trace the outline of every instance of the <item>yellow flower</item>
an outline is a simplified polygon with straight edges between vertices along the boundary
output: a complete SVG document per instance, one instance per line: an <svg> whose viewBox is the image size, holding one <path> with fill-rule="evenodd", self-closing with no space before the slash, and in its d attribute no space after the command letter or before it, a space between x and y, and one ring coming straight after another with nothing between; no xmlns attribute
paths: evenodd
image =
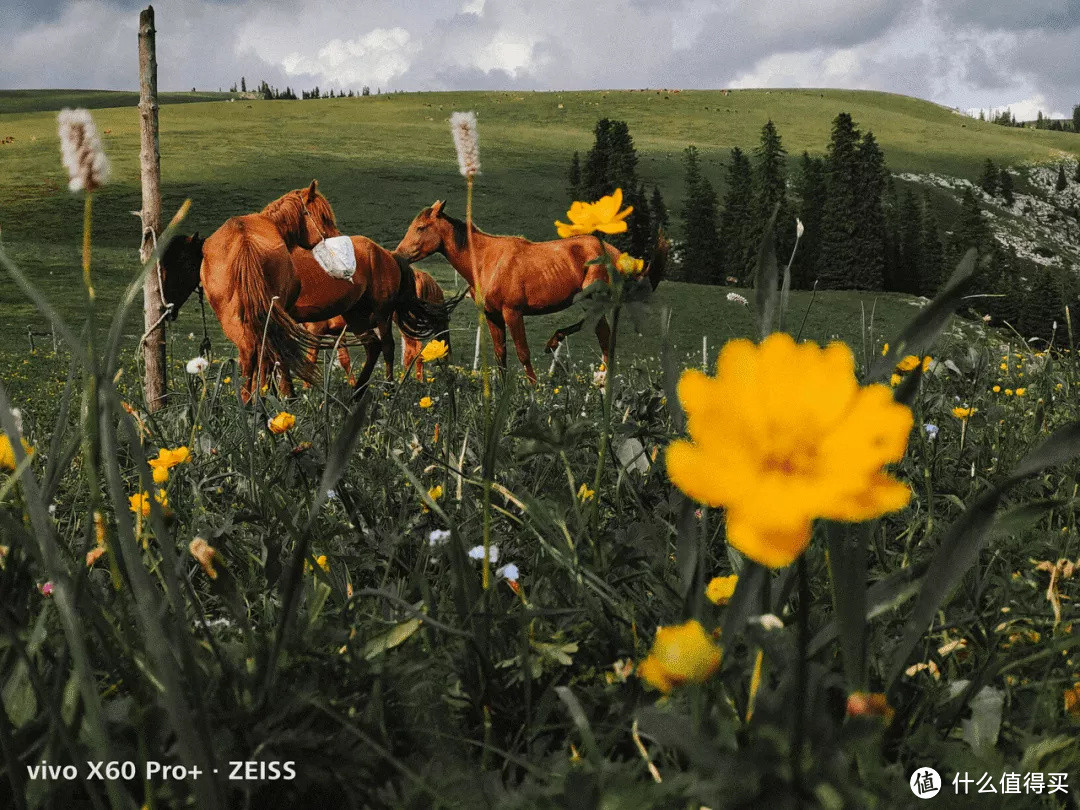
<svg viewBox="0 0 1080 810"><path fill-rule="evenodd" d="M268 421L268 427L271 432L277 435L283 434L294 427L296 420L295 416L287 412L282 411Z"/></svg>
<svg viewBox="0 0 1080 810"><path fill-rule="evenodd" d="M449 350L445 341L441 340L430 340L424 347L421 353L421 357L424 362L431 362L446 356Z"/></svg>
<svg viewBox="0 0 1080 810"><path fill-rule="evenodd" d="M155 464L155 460L150 460L149 464L152 468L152 477L155 484L165 484L169 479L169 469L168 467Z"/></svg>
<svg viewBox="0 0 1080 810"><path fill-rule="evenodd" d="M231 383L231 376L227 376L223 378L222 382L223 384L227 384Z"/></svg>
<svg viewBox="0 0 1080 810"><path fill-rule="evenodd" d="M1023 397L1026 392L1026 388L1022 387L1015 389L1015 395L1019 397Z"/></svg>
<svg viewBox="0 0 1080 810"><path fill-rule="evenodd" d="M319 568L323 570L324 572L329 573L330 569L327 556L323 554L316 557L315 561ZM309 562L305 561L305 570L314 570Z"/></svg>
<svg viewBox="0 0 1080 810"><path fill-rule="evenodd" d="M979 409L972 407L955 407L951 410L953 416L962 420L967 420Z"/></svg>
<svg viewBox="0 0 1080 810"><path fill-rule="evenodd" d="M433 407L433 399L429 396L423 396L419 401L419 407L423 409L427 409Z"/></svg>
<svg viewBox="0 0 1080 810"><path fill-rule="evenodd" d="M13 471L16 467L15 457L12 445L10 440L6 434L0 432L0 469L5 469ZM27 455L32 455L34 450L25 439L21 439L21 443L24 451Z"/></svg>
<svg viewBox="0 0 1080 810"><path fill-rule="evenodd" d="M729 575L731 576L715 577L708 583L706 590L706 597L715 604L721 606L726 604L733 595L738 579L738 575Z"/></svg>
<svg viewBox="0 0 1080 810"><path fill-rule="evenodd" d="M577 495L578 499L584 503L594 498L595 496L595 491L591 489L584 483L582 483L579 488Z"/></svg>
<svg viewBox="0 0 1080 810"><path fill-rule="evenodd" d="M888 355L887 354L889 350L889 345L886 341L883 346L881 354L882 354L882 356Z"/></svg>
<svg viewBox="0 0 1080 810"><path fill-rule="evenodd" d="M1001 363L999 367L1001 371L1007 371L1008 367L1007 363Z"/></svg>
<svg viewBox="0 0 1080 810"><path fill-rule="evenodd" d="M648 656L637 668L637 675L655 688L666 693L678 685L689 682L705 682L720 665L722 652L698 621L691 620L681 625L658 628L654 642Z"/></svg>
<svg viewBox="0 0 1080 810"><path fill-rule="evenodd" d="M901 375L897 374L898 373L893 373L890 378L890 383L891 387L895 387L899 385L902 379Z"/></svg>
<svg viewBox="0 0 1080 810"><path fill-rule="evenodd" d="M925 374L928 370L932 362L932 356L924 356L922 362L922 372Z"/></svg>
<svg viewBox="0 0 1080 810"><path fill-rule="evenodd" d="M1007 396L1012 396L1014 392L1013 391L1012 389L1008 388L1007 387L1003 393Z"/></svg>
<svg viewBox="0 0 1080 810"><path fill-rule="evenodd" d="M1080 719L1080 682L1076 682L1071 689L1064 690L1064 707L1066 712L1074 718Z"/></svg>
<svg viewBox="0 0 1080 810"><path fill-rule="evenodd" d="M91 567L105 554L107 549L104 545L97 545L86 553L86 563L87 567Z"/></svg>
<svg viewBox="0 0 1080 810"><path fill-rule="evenodd" d="M129 495L129 510L136 514L140 514L144 517L150 516L150 496L145 492ZM169 507L167 494L164 489L159 489L155 495L154 498L161 506L164 511L168 513Z"/></svg>
<svg viewBox="0 0 1080 810"><path fill-rule="evenodd" d="M903 372L905 373L913 370L920 365L919 357L912 355L907 355L896 366L897 371Z"/></svg>
<svg viewBox="0 0 1080 810"><path fill-rule="evenodd" d="M207 575L212 579L216 579L218 575L214 567L214 563L215 559L220 559L218 552L203 539L199 537L195 537L191 542L189 546L189 550L191 554L199 563Z"/></svg>
<svg viewBox="0 0 1080 810"><path fill-rule="evenodd" d="M442 498L444 493L443 487L440 485L435 485L428 490L428 496L433 500L438 500Z"/></svg>
<svg viewBox="0 0 1080 810"><path fill-rule="evenodd" d="M644 269L644 261L634 257L628 253L622 253L616 261L616 267L621 274L628 275L635 275L641 273Z"/></svg>
<svg viewBox="0 0 1080 810"><path fill-rule="evenodd" d="M995 393L1000 393L1002 389L1001 389L1000 385L997 385L993 386L992 391Z"/></svg>
<svg viewBox="0 0 1080 810"><path fill-rule="evenodd" d="M619 211L622 204L622 191L619 187L612 195L605 196L595 203L573 202L567 214L571 222L569 225L560 221L555 222L558 234L562 238L579 235L584 235L599 231L609 234L623 233L627 230L626 218L633 210L632 206Z"/></svg>
<svg viewBox="0 0 1080 810"><path fill-rule="evenodd" d="M867 520L904 507L912 495L909 487L886 474L881 467L902 459L913 423L912 411L894 401L890 389L881 385L859 386L854 373L854 358L849 347L837 342L824 349L813 343L796 344L788 334L775 333L758 345L744 339L728 341L719 356L715 378L692 369L684 372L678 384L679 399L687 415L690 439L674 441L667 449L667 473L674 484L700 504L725 507L728 542L752 559L770 567L787 566L808 547L814 518L854 522Z"/></svg>
<svg viewBox="0 0 1080 810"><path fill-rule="evenodd" d="M872 716L882 718L886 727L890 725L895 714L895 710L888 704L886 697L883 693L853 692L848 697L845 713L849 716Z"/></svg>

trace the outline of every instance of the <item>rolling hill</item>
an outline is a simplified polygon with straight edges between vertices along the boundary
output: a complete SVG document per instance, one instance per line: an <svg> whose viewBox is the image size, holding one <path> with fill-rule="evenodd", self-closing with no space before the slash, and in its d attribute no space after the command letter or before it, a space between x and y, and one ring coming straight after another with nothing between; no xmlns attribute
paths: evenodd
<svg viewBox="0 0 1080 810"><path fill-rule="evenodd" d="M723 164L731 147L754 148L764 121L775 121L792 164L802 150L823 154L834 115L847 110L862 129L874 131L892 170L914 183L933 177L975 180L986 157L1006 166L1054 162L1080 155L1080 135L1006 127L980 122L933 103L887 93L831 90L767 90L703 91L649 90L645 91L416 93L305 101L201 101L175 96L192 103L163 105L160 112L163 206L166 218L189 196L195 204L183 229L209 233L230 215L257 210L279 194L318 178L346 233L363 233L393 248L418 208L444 198L451 213L464 214L464 193L445 120L454 109L478 112L482 171L476 191L476 223L489 232L521 234L537 240L555 238L552 222L568 208L565 175L571 153L589 149L595 120L605 116L627 120L640 156L639 175L660 188L670 209L677 211L683 194L681 152L690 143L698 147L706 176L722 189ZM66 315L79 312L81 291L78 280L82 199L69 193L60 161L54 109L59 105L97 106L94 115L112 164L112 180L94 200L94 275L106 308L137 269L138 222L130 213L140 207L137 112L128 105L129 98L91 91L5 91L0 94L0 139L14 139L0 146L0 224L4 245ZM703 334L712 344L748 331L750 320L739 306L723 300L726 290L665 282L659 298L674 309L674 338L680 351L699 357ZM860 313L873 309L884 334L911 315L913 300L903 296L829 292L818 295L804 334L821 340L836 334L858 345ZM26 327L41 328L43 321L11 285L0 287L4 354L23 352ZM566 314L532 320L529 333L536 354L553 325L574 319ZM175 352L187 356L186 333L199 328L197 313L185 311L174 330ZM462 339L469 341L475 316L463 305L455 317ZM446 286L453 286L451 269L439 258L424 262ZM652 353L659 343L654 334L645 341L625 340L629 352ZM591 338L581 337L572 348L576 359L594 359ZM809 304L809 294L795 294L793 306L798 313ZM947 183L935 186L947 202L952 191Z"/></svg>

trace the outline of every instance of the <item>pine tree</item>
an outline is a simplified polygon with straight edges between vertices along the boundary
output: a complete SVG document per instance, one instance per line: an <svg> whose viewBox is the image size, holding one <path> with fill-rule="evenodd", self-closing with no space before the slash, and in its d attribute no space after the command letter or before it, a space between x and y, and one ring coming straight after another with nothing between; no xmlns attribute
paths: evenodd
<svg viewBox="0 0 1080 810"><path fill-rule="evenodd" d="M1059 169L1055 187L1056 191L1062 191L1066 189L1068 184L1063 165L1059 163Z"/></svg>
<svg viewBox="0 0 1080 810"><path fill-rule="evenodd" d="M753 176L750 161L742 150L736 147L731 150L726 183L727 190L720 222L720 243L723 249L722 266L724 276L736 278L742 283L748 280L747 272L755 252L752 239Z"/></svg>
<svg viewBox="0 0 1080 810"><path fill-rule="evenodd" d="M917 271L918 286L915 292L920 295L931 297L935 295L944 281L945 261L944 249L937 222L927 193L923 200L921 215L920 251L918 273Z"/></svg>
<svg viewBox="0 0 1080 810"><path fill-rule="evenodd" d="M888 176L884 156L872 133L868 130L857 147L856 154L858 163L857 182L857 234L858 256L856 284L857 289L878 290L884 289L885 253L887 238L883 198Z"/></svg>
<svg viewBox="0 0 1080 810"><path fill-rule="evenodd" d="M961 197L961 210L950 245L950 261L955 264L969 248L975 247L981 257L989 255L992 244L990 230L982 216L980 206L970 187L965 187Z"/></svg>
<svg viewBox="0 0 1080 810"><path fill-rule="evenodd" d="M1072 114L1073 131L1080 134L1080 105L1075 105L1073 109Z"/></svg>
<svg viewBox="0 0 1080 810"><path fill-rule="evenodd" d="M997 168L991 159L987 158L984 165L984 170L979 183L984 192L993 197L998 193L999 185L999 173Z"/></svg>
<svg viewBox="0 0 1080 810"><path fill-rule="evenodd" d="M246 78L242 75L240 86L242 92L246 92L247 91L246 82Z"/></svg>
<svg viewBox="0 0 1080 810"><path fill-rule="evenodd" d="M686 197L682 211L684 246L682 253L682 278L697 283L722 283L721 255L716 223L717 196L709 181L701 174L697 149L693 146L688 146L684 153Z"/></svg>
<svg viewBox="0 0 1080 810"><path fill-rule="evenodd" d="M849 113L840 113L835 120L825 162L826 182L826 201L822 214L822 244L818 267L818 280L823 289L851 288L857 285L859 260L856 232L859 224L859 162L857 152L859 134Z"/></svg>
<svg viewBox="0 0 1080 810"><path fill-rule="evenodd" d="M669 217L667 209L658 186L654 186L652 195L650 201L650 208L654 233L654 238L657 230L662 229L666 232L669 228Z"/></svg>
<svg viewBox="0 0 1080 810"><path fill-rule="evenodd" d="M1073 181L1080 184L1080 160L1078 160L1076 164L1075 170L1073 176Z"/></svg>
<svg viewBox="0 0 1080 810"><path fill-rule="evenodd" d="M581 172L580 199L594 201L612 193L618 188L622 189L625 202L636 196L639 186L637 171L638 157L626 122L606 118L598 121L594 129L594 145L587 154ZM647 200L642 196L628 220L628 229L637 233L647 233L649 227ZM630 250L631 239L623 235L611 238L612 244L623 250Z"/></svg>
<svg viewBox="0 0 1080 810"><path fill-rule="evenodd" d="M1001 194L1006 204L1010 206L1014 203L1014 182L1011 174L1005 167L1001 167L999 173L998 182Z"/></svg>
<svg viewBox="0 0 1080 810"><path fill-rule="evenodd" d="M745 272L753 273L756 263L757 250L771 216L776 211L774 236L777 261L785 261L791 250L794 240L794 221L786 194L786 152L783 148L780 135L771 119L762 127L759 147L755 150L753 215L750 241L753 246L751 263Z"/></svg>
<svg viewBox="0 0 1080 810"><path fill-rule="evenodd" d="M821 233L822 215L826 197L826 178L825 163L822 158L812 157L804 151L801 162L797 192L801 200L799 208L799 218L804 226L804 235L800 241L792 271L792 287L798 289L809 289L816 278L821 246Z"/></svg>
<svg viewBox="0 0 1080 810"><path fill-rule="evenodd" d="M900 276L897 287L900 291L917 294L924 285L919 275L923 265L922 228L922 216L915 196L909 188L904 195L900 210L899 224L900 236Z"/></svg>
<svg viewBox="0 0 1080 810"><path fill-rule="evenodd" d="M582 180L579 153L575 151L572 157L570 167L568 174L568 183L567 192L570 200L580 200Z"/></svg>

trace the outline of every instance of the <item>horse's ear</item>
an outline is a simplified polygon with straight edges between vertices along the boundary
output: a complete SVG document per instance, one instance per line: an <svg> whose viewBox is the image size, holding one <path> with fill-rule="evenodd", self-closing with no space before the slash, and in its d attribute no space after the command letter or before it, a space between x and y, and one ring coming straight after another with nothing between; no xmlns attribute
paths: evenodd
<svg viewBox="0 0 1080 810"><path fill-rule="evenodd" d="M434 203L431 208L431 217L438 217L441 213L444 205L444 201L440 200Z"/></svg>
<svg viewBox="0 0 1080 810"><path fill-rule="evenodd" d="M308 204L315 200L317 193L317 180L313 179L305 194L305 200Z"/></svg>

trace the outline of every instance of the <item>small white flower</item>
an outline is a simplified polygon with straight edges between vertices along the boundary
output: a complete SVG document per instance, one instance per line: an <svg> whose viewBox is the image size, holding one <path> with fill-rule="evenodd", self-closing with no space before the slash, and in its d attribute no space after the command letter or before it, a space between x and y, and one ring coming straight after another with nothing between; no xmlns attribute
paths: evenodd
<svg viewBox="0 0 1080 810"><path fill-rule="evenodd" d="M928 423L923 426L930 440L935 439L938 434L939 430L937 426L933 424Z"/></svg>
<svg viewBox="0 0 1080 810"><path fill-rule="evenodd" d="M429 537L429 545L433 547L442 545L448 542L451 536L451 532L448 530L436 529L430 532ZM480 555L482 558L482 546Z"/></svg>
<svg viewBox="0 0 1080 810"><path fill-rule="evenodd" d="M982 319L983 321L988 323L992 320L992 316L988 314L985 314Z"/></svg>
<svg viewBox="0 0 1080 810"><path fill-rule="evenodd" d="M329 499L333 499L337 497L337 492L333 489L331 489L327 491L327 498Z"/></svg>
<svg viewBox="0 0 1080 810"><path fill-rule="evenodd" d="M203 373L209 366L209 361L201 356L197 356L189 360L186 365L187 373L194 375Z"/></svg>
<svg viewBox="0 0 1080 810"><path fill-rule="evenodd" d="M516 582L519 577L519 570L515 563L509 563L502 566L496 570L496 575L505 579L511 582Z"/></svg>
<svg viewBox="0 0 1080 810"><path fill-rule="evenodd" d="M805 230L803 224L799 218L796 218L796 229L797 239L800 239L803 235Z"/></svg>
<svg viewBox="0 0 1080 810"><path fill-rule="evenodd" d="M748 621L759 624L764 630L771 631L783 629L784 625L783 621L777 615L769 613L754 617L751 617Z"/></svg>
<svg viewBox="0 0 1080 810"><path fill-rule="evenodd" d="M605 386L607 370L598 370L593 373L593 382L594 386L601 388Z"/></svg>
<svg viewBox="0 0 1080 810"><path fill-rule="evenodd" d="M737 303L746 306L748 306L749 303L747 299L741 295L734 292L729 292L726 297L729 302Z"/></svg>
<svg viewBox="0 0 1080 810"><path fill-rule="evenodd" d="M12 408L11 413L17 429L19 433L23 433L24 429L22 415L20 408Z"/></svg>
<svg viewBox="0 0 1080 810"><path fill-rule="evenodd" d="M57 509L57 504L54 503L49 505L48 510L50 516L54 517Z"/></svg>
<svg viewBox="0 0 1080 810"><path fill-rule="evenodd" d="M469 550L468 555L471 559L478 560L483 560L484 553L484 549L483 545L477 545ZM497 545L493 544L489 546L489 554L488 558L489 562L493 564L497 562L499 552Z"/></svg>

